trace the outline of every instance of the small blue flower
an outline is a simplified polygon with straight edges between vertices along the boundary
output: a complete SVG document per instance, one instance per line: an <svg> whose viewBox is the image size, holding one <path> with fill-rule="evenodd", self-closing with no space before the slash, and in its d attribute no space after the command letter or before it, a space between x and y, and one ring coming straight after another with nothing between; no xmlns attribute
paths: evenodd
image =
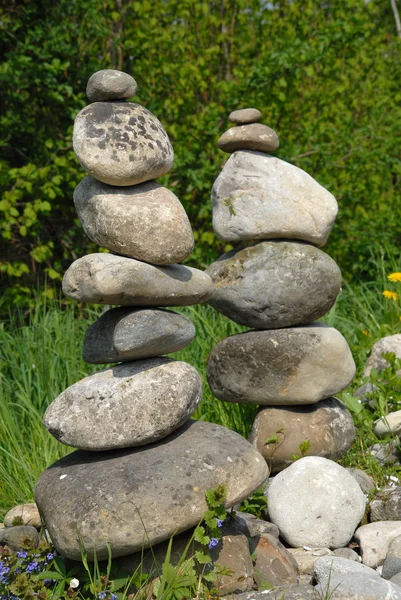
<svg viewBox="0 0 401 600"><path fill-rule="evenodd" d="M217 527L221 528L220 527L222 526L223 522L223 520L219 519L217 519Z"/></svg>
<svg viewBox="0 0 401 600"><path fill-rule="evenodd" d="M38 564L38 562L34 561L27 565L26 570L28 573L32 573L36 570L38 570L38 566L40 570L40 568Z"/></svg>
<svg viewBox="0 0 401 600"><path fill-rule="evenodd" d="M217 538L212 537L208 546L209 550L210 549L214 547L219 543Z"/></svg>
<svg viewBox="0 0 401 600"><path fill-rule="evenodd" d="M24 559L27 558L28 554L28 552L26 551L20 551L18 552L17 553L17 557L20 558Z"/></svg>
<svg viewBox="0 0 401 600"><path fill-rule="evenodd" d="M98 600L105 600L107 595L108 594L104 591L100 592L98 592L97 596Z"/></svg>
<svg viewBox="0 0 401 600"><path fill-rule="evenodd" d="M53 560L54 556L54 554L53 553L49 553L46 555L46 559L49 561Z"/></svg>

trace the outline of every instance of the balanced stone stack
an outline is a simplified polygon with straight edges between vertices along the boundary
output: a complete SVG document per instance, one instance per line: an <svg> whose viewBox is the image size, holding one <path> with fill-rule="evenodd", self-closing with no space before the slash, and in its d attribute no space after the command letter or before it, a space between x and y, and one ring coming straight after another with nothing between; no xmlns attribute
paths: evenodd
<svg viewBox="0 0 401 600"><path fill-rule="evenodd" d="M331 194L304 171L269 154L279 147L278 137L272 129L259 123L261 114L257 109L249 108L232 112L228 119L236 125L223 134L218 143L220 148L231 155L214 184L212 192L214 230L219 239L231 243L242 242L242 246L223 255L206 270L213 280L214 288L209 304L237 323L255 329L222 340L211 352L208 363L208 381L215 396L224 401L260 405L251 434L251 440L269 463L274 474L291 464L292 456L306 454L335 459L344 454L354 439L354 428L351 415L333 395L344 389L355 375L355 365L347 343L337 330L315 321L327 313L333 305L341 287L341 273L335 262L320 249L326 243L337 213L337 202Z"/></svg>
<svg viewBox="0 0 401 600"><path fill-rule="evenodd" d="M159 307L189 305L206 301L211 296L212 282L208 274L179 264L191 254L194 244L191 226L178 197L154 180L169 171L173 162L173 150L166 132L156 117L142 106L126 101L136 93L136 82L130 75L114 70L96 72L89 80L86 92L91 103L76 116L73 144L79 162L89 174L75 189L74 202L84 230L90 239L110 251L83 256L70 266L63 279L63 291L69 297L81 302L119 306L106 311L86 332L83 355L87 363L120 363L82 379L61 393L47 409L43 422L51 434L63 443L79 449L54 464L41 475L36 487L36 502L56 549L64 556L78 560L84 547L90 558L107 559L109 546L114 557L128 554L162 541L197 524L206 509L205 491L222 483L227 485L227 505L232 506L253 492L267 478L268 470L260 454L241 436L217 425L189 420L202 396L202 381L196 370L187 363L161 356L185 348L195 337L194 325L186 317Z"/></svg>

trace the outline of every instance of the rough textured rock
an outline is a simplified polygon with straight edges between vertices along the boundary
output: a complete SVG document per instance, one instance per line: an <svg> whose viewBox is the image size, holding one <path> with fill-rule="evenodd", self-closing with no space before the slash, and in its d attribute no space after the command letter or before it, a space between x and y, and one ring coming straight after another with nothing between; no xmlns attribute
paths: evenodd
<svg viewBox="0 0 401 600"><path fill-rule="evenodd" d="M134 309L127 307L110 309L86 330L83 349L83 358L85 362L93 364L135 360L152 357L179 351L191 343L195 336L195 328L192 322L184 316L175 312L156 309Z"/></svg>
<svg viewBox="0 0 401 600"><path fill-rule="evenodd" d="M110 69L106 69L95 72L89 79L86 90L86 94L90 102L96 102L112 100L120 100L129 98L135 95L137 88L137 84L134 78L130 75L121 71Z"/></svg>
<svg viewBox="0 0 401 600"><path fill-rule="evenodd" d="M378 463L382 465L395 464L400 464L401 456L399 449L399 440L392 440L391 442L385 443L379 443L375 444L368 448L369 452Z"/></svg>
<svg viewBox="0 0 401 600"><path fill-rule="evenodd" d="M401 535L401 521L385 521L370 523L362 526L357 529L354 536L359 545L363 564L372 568L376 568L383 564L388 551L390 542L395 538Z"/></svg>
<svg viewBox="0 0 401 600"><path fill-rule="evenodd" d="M386 353L394 353L397 358L401 358L401 334L396 334L394 335L385 337L376 342L373 347L371 354L366 364L363 374L364 377L368 377L373 368L382 371L389 367L389 363L382 355Z"/></svg>
<svg viewBox="0 0 401 600"><path fill-rule="evenodd" d="M205 302L209 299L212 291L212 282L209 276L200 270L180 265L173 265L158 267L129 258L103 253L87 255L75 261L65 273L62 286L64 294L77 301L99 304L115 304L125 306L183 306Z"/></svg>
<svg viewBox="0 0 401 600"><path fill-rule="evenodd" d="M85 177L74 191L74 201L78 216L86 233L91 240L113 252L157 265L181 263L191 254L194 244L192 229L185 211L179 200L171 191L155 182L147 182L139 185L122 188L105 184L91 177Z"/></svg>
<svg viewBox="0 0 401 600"><path fill-rule="evenodd" d="M254 565L254 580L258 587L277 586L287 584L296 583L298 570L297 563L293 557L280 541L267 533L263 533L259 537L255 546L252 547L255 564Z"/></svg>
<svg viewBox="0 0 401 600"><path fill-rule="evenodd" d="M324 598L324 593L331 600L401 600L401 587L382 579L375 574L355 573L350 572L342 575L335 575L331 576L330 581L324 580L315 587L315 592L319 593Z"/></svg>
<svg viewBox="0 0 401 600"><path fill-rule="evenodd" d="M206 490L223 483L227 488L227 507L233 506L253 493L267 478L268 470L264 460L244 438L223 427L210 423L192 421L160 442L136 449L98 453L77 451L56 462L41 475L36 486L35 499L56 548L63 555L72 559L81 559L79 535L92 560L95 546L98 560L108 558L106 542L110 544L114 557L129 554L163 541L175 534L195 526L203 516L207 508L205 497Z"/></svg>
<svg viewBox="0 0 401 600"><path fill-rule="evenodd" d="M230 597L230 600L317 600L315 591L313 587L309 585L289 584L291 585L280 586L272 590L255 591L236 595Z"/></svg>
<svg viewBox="0 0 401 600"><path fill-rule="evenodd" d="M315 563L320 557L325 556L333 556L333 552L327 548L316 548L303 547L299 548L288 548L288 551L293 557L296 561L298 566L298 570L301 575L312 575L314 572L314 567Z"/></svg>
<svg viewBox="0 0 401 600"><path fill-rule="evenodd" d="M263 152L272 152L278 149L279 145L279 140L276 132L269 127L259 123L252 123L248 124L240 124L227 130L218 140L218 146L223 152L232 153L236 151L245 149Z"/></svg>
<svg viewBox="0 0 401 600"><path fill-rule="evenodd" d="M35 503L26 503L28 504L19 505L14 507L8 511L4 518L4 527L12 527L16 519L19 525L28 525L37 528L41 528L41 521L39 512L37 507Z"/></svg>
<svg viewBox="0 0 401 600"><path fill-rule="evenodd" d="M401 410L390 413L378 420L377 420L373 431L378 438L384 438L387 434L392 433L396 435L401 435Z"/></svg>
<svg viewBox="0 0 401 600"><path fill-rule="evenodd" d="M382 573L382 577L385 579L391 580L396 574L401 573L401 536L397 536L390 542L387 553L386 557L383 563Z"/></svg>
<svg viewBox="0 0 401 600"><path fill-rule="evenodd" d="M252 589L254 572L247 539L244 535L240 534L235 536L223 536L218 545L211 549L210 553L213 563L217 564L221 567L229 569L232 572L228 575L219 576L214 585L221 596L237 592L245 592Z"/></svg>
<svg viewBox="0 0 401 600"><path fill-rule="evenodd" d="M286 405L311 404L338 393L350 383L355 373L355 365L347 343L341 334L335 329L315 322L309 326L267 331L254 331L234 335L220 341L213 349L209 357L207 369L207 378L213 393L219 399L233 402L264 405Z"/></svg>
<svg viewBox="0 0 401 600"><path fill-rule="evenodd" d="M370 503L370 518L371 522L382 521L401 521L401 487L397 486L398 487L390 488L379 491Z"/></svg>
<svg viewBox="0 0 401 600"><path fill-rule="evenodd" d="M263 532L278 538L279 536L279 531L276 525L272 523L255 517L255 515L242 512L236 512L232 517L230 516L225 523L224 521L222 532L226 534L232 534L241 533L245 535L249 538L259 537Z"/></svg>
<svg viewBox="0 0 401 600"><path fill-rule="evenodd" d="M301 456L301 445L308 441L310 446L303 455L320 456L334 460L344 455L355 439L355 429L352 416L342 403L335 398L330 398L311 405L288 407L274 406L260 409L256 415L250 435L249 440L266 460L272 473L278 472L290 465L293 461L292 456ZM277 435L277 441L266 444L266 440Z"/></svg>
<svg viewBox="0 0 401 600"><path fill-rule="evenodd" d="M202 381L200 376L192 366L184 362L166 358L153 358L118 365L86 377L69 387L58 396L46 410L43 421L45 426L56 439L63 443L83 450L100 451L144 445L160 440L185 423L193 413L202 397Z"/></svg>
<svg viewBox="0 0 401 600"><path fill-rule="evenodd" d="M334 556L354 561L359 562L361 562L361 557L355 551L348 547L343 547L345 548L338 548L333 551Z"/></svg>
<svg viewBox="0 0 401 600"><path fill-rule="evenodd" d="M217 310L239 324L258 329L270 329L286 327L307 323L319 318L328 312L334 303L341 287L341 274L337 265L328 255L311 245L305 243L285 241L262 242L226 253L208 267L206 271L213 280L214 288L209 303Z"/></svg>
<svg viewBox="0 0 401 600"><path fill-rule="evenodd" d="M336 575L342 575L350 573L363 574L375 577L380 579L380 575L373 569L361 563L343 558L332 556L326 556L316 559L314 566L314 572L317 583L318 582L328 581L329 578Z"/></svg>
<svg viewBox="0 0 401 600"><path fill-rule="evenodd" d="M334 548L343 547L349 542L365 511L365 497L358 484L346 470L335 462L319 457L306 457L300 459L276 476L268 488L267 495L270 519L278 526L281 536L293 547L308 546Z"/></svg>
<svg viewBox="0 0 401 600"><path fill-rule="evenodd" d="M82 109L75 119L73 138L73 145L77 158L81 165L90 175L107 184L121 186L130 186L160 177L168 172L172 167L174 155L170 141L160 121L143 106L122 101L123 102L95 102Z"/></svg>
<svg viewBox="0 0 401 600"><path fill-rule="evenodd" d="M261 117L261 113L258 109L252 108L246 108L244 109L240 109L233 111L229 114L228 120L233 123L237 124L241 124L254 123L259 121Z"/></svg>
<svg viewBox="0 0 401 600"><path fill-rule="evenodd" d="M363 492L368 494L376 489L376 486L372 478L368 474L363 471L359 469L353 468L347 468L347 470L354 478L359 484Z"/></svg>
<svg viewBox="0 0 401 600"><path fill-rule="evenodd" d="M297 167L274 157L257 152L237 151L228 160L214 184L212 191L213 213L213 227L218 239L229 241L283 238L304 240L320 247L326 243L337 214L338 206L335 197L305 172Z"/></svg>
<svg viewBox="0 0 401 600"><path fill-rule="evenodd" d="M21 544L25 541L29 541L34 545L32 546L37 546L39 542L39 535L35 527L28 525L19 525L19 526L3 528L0 532L0 545L5 545L9 546L12 550L16 551L21 549Z"/></svg>
<svg viewBox="0 0 401 600"><path fill-rule="evenodd" d="M390 581L393 583L398 585L401 586L401 573L398 573L392 577Z"/></svg>

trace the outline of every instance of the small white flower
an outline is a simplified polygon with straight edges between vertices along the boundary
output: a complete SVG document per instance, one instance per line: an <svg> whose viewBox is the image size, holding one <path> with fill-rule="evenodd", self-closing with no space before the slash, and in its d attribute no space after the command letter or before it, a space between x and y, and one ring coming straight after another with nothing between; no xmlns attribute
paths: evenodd
<svg viewBox="0 0 401 600"><path fill-rule="evenodd" d="M74 589L78 588L80 583L78 579L74 578L70 581L69 587Z"/></svg>

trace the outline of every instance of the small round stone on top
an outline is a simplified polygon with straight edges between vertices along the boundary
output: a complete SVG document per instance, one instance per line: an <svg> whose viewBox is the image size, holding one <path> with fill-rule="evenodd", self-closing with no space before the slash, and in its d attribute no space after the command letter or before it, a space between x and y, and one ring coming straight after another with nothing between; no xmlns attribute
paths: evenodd
<svg viewBox="0 0 401 600"><path fill-rule="evenodd" d="M230 122L237 124L241 124L254 123L259 121L261 117L261 113L258 109L252 108L247 108L245 109L241 109L231 112L228 118Z"/></svg>
<svg viewBox="0 0 401 600"><path fill-rule="evenodd" d="M135 79L130 75L121 71L110 69L105 69L96 72L89 78L86 90L86 95L91 102L95 102L111 100L121 100L129 98L135 95L137 87Z"/></svg>

